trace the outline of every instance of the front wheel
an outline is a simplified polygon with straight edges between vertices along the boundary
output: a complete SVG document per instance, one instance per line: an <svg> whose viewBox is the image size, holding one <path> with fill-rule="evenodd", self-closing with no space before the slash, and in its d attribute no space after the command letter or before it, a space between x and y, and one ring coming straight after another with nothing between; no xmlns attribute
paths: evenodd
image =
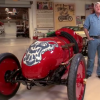
<svg viewBox="0 0 100 100"><path fill-rule="evenodd" d="M82 54L81 53L77 53L79 54L76 54L72 60L69 72L68 81L68 89L67 87L68 91L68 96L69 100L83 100L85 91L86 83L86 78L85 80L86 76L86 67L85 60Z"/></svg>
<svg viewBox="0 0 100 100"><path fill-rule="evenodd" d="M2 53L4 54L0 54L0 97L1 99L0 100L7 100L16 94L17 90L19 89L20 83L12 83L6 82L5 76L7 72L10 72L16 70L20 68L20 64L18 60L13 54L9 53Z"/></svg>
<svg viewBox="0 0 100 100"><path fill-rule="evenodd" d="M63 16L59 16L58 19L61 23L63 20Z"/></svg>
<svg viewBox="0 0 100 100"><path fill-rule="evenodd" d="M72 21L73 19L70 15L68 18L68 21Z"/></svg>

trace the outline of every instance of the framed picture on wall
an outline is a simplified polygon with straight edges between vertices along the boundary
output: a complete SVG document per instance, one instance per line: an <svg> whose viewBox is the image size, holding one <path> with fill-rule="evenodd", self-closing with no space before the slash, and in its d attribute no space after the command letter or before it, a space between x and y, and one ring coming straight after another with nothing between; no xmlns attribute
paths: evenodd
<svg viewBox="0 0 100 100"><path fill-rule="evenodd" d="M59 29L65 26L75 26L76 24L75 10L75 4L61 3L55 3L54 6L54 18L55 26L55 30Z"/></svg>
<svg viewBox="0 0 100 100"><path fill-rule="evenodd" d="M53 6L53 2L49 1L44 1L40 2L42 1L37 1L37 7L36 16L37 28L54 28L54 17Z"/></svg>

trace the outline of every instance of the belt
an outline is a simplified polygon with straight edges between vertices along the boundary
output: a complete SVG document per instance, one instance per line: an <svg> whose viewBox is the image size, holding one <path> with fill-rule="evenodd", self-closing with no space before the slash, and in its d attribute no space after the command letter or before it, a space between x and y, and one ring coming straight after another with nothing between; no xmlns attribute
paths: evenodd
<svg viewBox="0 0 100 100"><path fill-rule="evenodd" d="M98 39L100 39L100 36L90 36L90 37Z"/></svg>

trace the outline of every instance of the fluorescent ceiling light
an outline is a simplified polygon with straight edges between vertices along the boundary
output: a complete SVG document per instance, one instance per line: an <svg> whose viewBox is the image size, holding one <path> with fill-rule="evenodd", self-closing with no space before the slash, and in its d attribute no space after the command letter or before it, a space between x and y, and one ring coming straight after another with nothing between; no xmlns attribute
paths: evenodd
<svg viewBox="0 0 100 100"><path fill-rule="evenodd" d="M14 13L10 11L9 11L8 13Z"/></svg>

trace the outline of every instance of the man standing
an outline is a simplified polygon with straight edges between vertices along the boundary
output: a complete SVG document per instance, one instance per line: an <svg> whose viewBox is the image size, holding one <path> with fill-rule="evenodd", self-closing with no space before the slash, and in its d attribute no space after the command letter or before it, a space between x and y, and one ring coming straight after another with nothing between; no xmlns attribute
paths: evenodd
<svg viewBox="0 0 100 100"><path fill-rule="evenodd" d="M99 79L100 77L100 2L96 2L94 5L95 14L94 12L94 14L90 14L86 19L84 23L84 31L89 41L88 42L88 60L87 73L87 77L86 75L87 78L91 76L93 71L95 56L97 50L98 54L98 60L97 75Z"/></svg>

